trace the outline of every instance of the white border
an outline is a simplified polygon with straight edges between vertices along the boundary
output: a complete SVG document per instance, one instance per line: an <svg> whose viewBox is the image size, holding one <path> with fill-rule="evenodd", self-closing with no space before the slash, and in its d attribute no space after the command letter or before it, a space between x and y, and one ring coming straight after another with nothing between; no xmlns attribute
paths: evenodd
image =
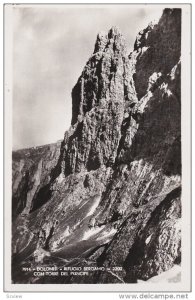
<svg viewBox="0 0 195 300"><path fill-rule="evenodd" d="M5 176L4 221L4 238L5 250L4 279L5 277L4 291L17 291L21 292L30 291L34 292L43 291L47 292L52 291L58 292L63 291L98 291L117 292L121 291L130 292L153 291L174 292L172 291L182 292L191 290L191 192L191 113L191 58L190 54L191 44L191 24L190 20L191 16L191 6L188 4L173 4L175 5L165 4L161 5L155 4L163 8L167 7L174 8L172 7L182 8L182 206L182 217L182 283L169 284L148 284L150 283L136 284L50 284L40 285L32 284L11 284L11 195L11 176L12 172L11 166L12 142L12 74L12 25L11 23L12 5L6 5L5 8L6 15L4 27L4 42L6 51L4 53L4 65L5 69L4 80L4 97L5 119L4 123L5 129L4 133L5 139L5 149L4 153L5 167Z"/></svg>

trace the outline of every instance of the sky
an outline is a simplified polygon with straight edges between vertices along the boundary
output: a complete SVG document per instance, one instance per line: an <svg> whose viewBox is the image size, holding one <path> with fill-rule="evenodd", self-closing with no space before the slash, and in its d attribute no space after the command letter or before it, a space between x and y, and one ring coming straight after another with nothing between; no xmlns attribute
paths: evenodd
<svg viewBox="0 0 195 300"><path fill-rule="evenodd" d="M136 36L140 30L144 29L151 21L159 19L162 14L162 7L157 5L89 5L16 5L13 10L13 16L12 20L13 30L13 137L13 150L18 149L42 145L54 142L63 138L65 130L69 128L71 123L72 105L71 92L79 77L87 61L93 52L96 39L98 32L103 31L107 31L113 26L118 26L123 34L126 40L128 52L132 51Z"/></svg>

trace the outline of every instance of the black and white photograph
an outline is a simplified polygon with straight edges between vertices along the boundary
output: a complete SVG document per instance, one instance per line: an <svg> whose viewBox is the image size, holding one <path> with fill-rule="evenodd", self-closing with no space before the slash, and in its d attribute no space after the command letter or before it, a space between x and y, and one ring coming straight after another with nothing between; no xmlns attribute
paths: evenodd
<svg viewBox="0 0 195 300"><path fill-rule="evenodd" d="M4 6L5 22L5 127L5 164L6 176L5 199L5 254L6 258L5 283L8 291L70 291L75 290L138 291L189 291L191 287L191 232L190 117L190 29L191 6L186 4L170 5L96 4L52 4L8 4Z"/></svg>

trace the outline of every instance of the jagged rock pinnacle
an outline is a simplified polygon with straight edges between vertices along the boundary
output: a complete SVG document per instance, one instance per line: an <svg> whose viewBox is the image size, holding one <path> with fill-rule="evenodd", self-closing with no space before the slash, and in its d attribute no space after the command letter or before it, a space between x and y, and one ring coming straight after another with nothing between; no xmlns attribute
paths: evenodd
<svg viewBox="0 0 195 300"><path fill-rule="evenodd" d="M98 52L99 51L104 51L105 48L107 44L108 40L108 36L106 32L102 31L99 33L98 33L95 45L94 53Z"/></svg>
<svg viewBox="0 0 195 300"><path fill-rule="evenodd" d="M115 86L111 84L113 80L117 90L116 80L123 82L125 80L125 84L129 86L131 85L131 78L127 79L128 75L128 61L126 55L126 49L125 40L120 31L117 27L112 27L107 33L103 32L99 33L95 45L95 49L93 54L87 63L83 70L82 74L79 79L72 92L72 124L75 124L78 120L78 115L83 116L94 107L101 102L102 99L107 99L107 104L110 97L109 95L111 91L110 88ZM112 101L114 101L114 97L112 92ZM127 87L126 91L132 89ZM134 94L134 91L131 93Z"/></svg>
<svg viewBox="0 0 195 300"><path fill-rule="evenodd" d="M84 168L91 169L96 169L102 165L112 165L115 161L117 154L117 149L121 134L120 128L122 123L124 112L131 104L136 102L137 99L132 77L131 75L129 61L126 52L125 40L120 31L117 27L112 27L107 34L103 33L98 34L94 52L88 61L79 79L72 92L72 125L78 126L74 136L69 145L69 149L66 155L66 175L75 171L79 171ZM79 160L73 155L72 148L76 149ZM81 140L80 149L76 146L78 138ZM110 136L106 140L105 136ZM85 149L82 149L83 145Z"/></svg>
<svg viewBox="0 0 195 300"><path fill-rule="evenodd" d="M97 36L96 42L95 45L94 53L101 51L103 51L107 48L108 49L118 50L120 53L120 51L124 51L126 47L125 44L125 40L119 28L115 26L114 26L106 33L105 31L101 31Z"/></svg>

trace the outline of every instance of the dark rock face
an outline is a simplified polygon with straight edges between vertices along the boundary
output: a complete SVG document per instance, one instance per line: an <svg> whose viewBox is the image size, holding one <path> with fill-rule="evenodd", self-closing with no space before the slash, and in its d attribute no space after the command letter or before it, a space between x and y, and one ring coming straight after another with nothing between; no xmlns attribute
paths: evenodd
<svg viewBox="0 0 195 300"><path fill-rule="evenodd" d="M171 70L178 62L180 58L181 54L181 10L165 9L164 12L157 25L150 25L142 32L138 34L134 47L134 52L130 55L136 55L135 80L135 85L137 94L140 100L146 93L148 88L148 80L153 74L155 72L161 76L166 76Z"/></svg>
<svg viewBox="0 0 195 300"><path fill-rule="evenodd" d="M179 264L181 261L181 205L180 201L181 191L179 187L168 194L162 203L153 211L149 220L142 232L137 238L125 260L124 265L127 270L126 280L131 283L131 279L140 278L146 280L156 275L173 267L175 263Z"/></svg>
<svg viewBox="0 0 195 300"><path fill-rule="evenodd" d="M95 45L95 49L93 54L87 63L77 83L73 89L72 95L73 101L73 110L72 123L75 127L74 134L70 136L66 143L65 156L65 174L68 175L75 172L79 172L85 169L89 170L95 170L103 165L110 166L114 164L117 154L118 145L121 137L121 126L125 112L129 109L132 104L137 102L137 98L132 77L130 70L130 64L126 54L125 42L123 37L118 29L114 27L106 35L99 34Z"/></svg>
<svg viewBox="0 0 195 300"><path fill-rule="evenodd" d="M181 185L181 102L180 81L181 65L180 61L181 43L181 9L165 9L158 24L149 26L137 35L133 53L127 56L124 38L115 26L106 34L98 34L94 50L72 92L72 126L65 134L63 142L40 148L17 151L13 155L13 281L19 283L110 283L135 282L148 279L172 268L181 261L181 205L180 201ZM32 275L20 273L21 263L36 266L37 261L43 265L90 266L109 268L109 270L94 272L84 278L72 276L56 278L35 279ZM123 268L117 271L111 271L114 266Z"/></svg>

